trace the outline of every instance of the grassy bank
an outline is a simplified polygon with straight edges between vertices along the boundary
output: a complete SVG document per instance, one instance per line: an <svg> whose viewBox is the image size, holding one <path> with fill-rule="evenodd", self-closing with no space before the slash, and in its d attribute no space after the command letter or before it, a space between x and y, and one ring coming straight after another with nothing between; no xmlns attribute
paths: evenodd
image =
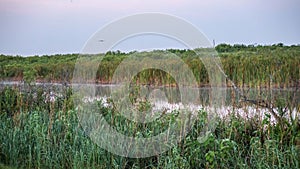
<svg viewBox="0 0 300 169"><path fill-rule="evenodd" d="M221 60L224 71L228 76L232 80L239 86L244 87L293 87L297 86L300 78L300 46L286 46L279 44L270 46L232 45L221 44L215 47ZM40 56L25 57L0 55L0 80L23 80L29 82L35 81L48 82L70 82L72 78L74 67L78 54L70 54L66 55ZM168 49L169 50L137 53L138 52L123 53L119 51L113 52L108 52L105 54L101 54L95 57L93 61L98 61L102 58L101 64L97 70L95 79L88 79L88 81L99 83L110 83L116 69L121 62L130 56L136 55L142 58L148 56L158 55L169 56L167 66L170 65L176 67L174 58L170 57L175 55L179 57L187 64L194 74L199 86L208 86L209 80L205 67L195 52L190 50ZM138 79L139 83L146 83L153 82L159 85L174 84L174 80L169 75L162 71L153 69L149 69L139 74ZM87 63L80 66L88 68L92 65ZM134 62L131 63L133 67L137 64ZM195 49L201 52L201 50L205 51L205 49ZM180 70L179 68L177 74L181 74ZM158 57L156 59L163 59Z"/></svg>
<svg viewBox="0 0 300 169"><path fill-rule="evenodd" d="M152 157L141 159L128 158L115 155L97 146L87 135L80 125L77 117L78 109L73 105L72 98L72 91L67 89L62 92L62 96L53 101L49 100L47 95L52 89L46 90L41 88L33 90L29 85L28 92L23 93L17 88L6 88L0 92L1 99L0 110L0 163L6 166L10 166L18 168L300 168L300 130L299 121L291 118L289 122L272 124L270 121L270 116L268 113L261 121L259 118L247 119L240 118L236 115L232 115L224 119L219 119L217 126L215 131L208 135L208 139L201 143L197 139L201 131L206 125L207 117L207 113L201 110L198 111L197 119L186 138L165 153ZM104 118L120 132L136 136L138 131L142 132L143 136L151 137L156 133L152 131L159 131L163 130L165 125L173 122L176 117L176 113L171 114L161 118L153 124L144 126L134 123L129 122L119 116L115 109L102 106L99 101L96 105L100 113L106 117Z"/></svg>

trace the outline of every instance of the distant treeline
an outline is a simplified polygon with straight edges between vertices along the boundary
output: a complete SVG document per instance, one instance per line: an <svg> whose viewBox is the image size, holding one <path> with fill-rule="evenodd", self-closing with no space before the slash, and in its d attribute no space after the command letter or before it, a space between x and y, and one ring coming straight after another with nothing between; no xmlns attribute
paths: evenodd
<svg viewBox="0 0 300 169"><path fill-rule="evenodd" d="M281 43L273 45L266 46L256 45L238 45L221 44L215 47L221 60L224 71L228 76L232 80L239 86L260 87L293 87L299 84L300 74L300 45L285 46ZM79 54L58 54L49 56L34 56L28 57L0 55L0 77L1 81L16 81L32 82L36 81L43 82L54 82L69 83L72 79L74 68ZM181 58L190 68L194 74L201 87L209 84L209 78L203 64L197 56L195 51L205 51L205 49L186 50L176 49L167 49L148 52L134 52L125 53L118 51L110 51L105 54L100 54L94 58L98 60L102 59L95 78L90 80L99 83L110 83L116 69L121 62L127 57L133 54L137 54L143 56L162 53L163 54L169 53L168 64L175 64L172 60L172 55L175 54ZM151 82L161 85L174 83L174 79L166 73L159 70L151 69L142 72L134 79L141 83L147 83ZM89 65L81 65L88 67Z"/></svg>

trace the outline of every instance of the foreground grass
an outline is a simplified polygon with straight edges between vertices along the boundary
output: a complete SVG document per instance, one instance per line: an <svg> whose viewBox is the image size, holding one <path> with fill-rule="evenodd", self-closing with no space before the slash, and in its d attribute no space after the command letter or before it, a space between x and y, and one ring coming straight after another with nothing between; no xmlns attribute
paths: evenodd
<svg viewBox="0 0 300 169"><path fill-rule="evenodd" d="M5 166L14 166L18 168L299 168L300 144L300 131L298 122L292 122L288 125L278 124L271 124L269 114L262 121L256 118L250 119L243 119L233 115L225 119L220 119L215 131L208 135L207 139L201 144L197 139L207 121L207 113L203 111L199 110L197 120L186 138L168 151L159 155L147 158L140 159L128 158L115 155L99 147L93 142L90 139L80 125L77 116L77 109L73 106L68 106L70 101L70 97L52 102L45 102L44 96L40 95L40 98L31 97L31 94L24 95L13 89L7 89L1 92L0 135L0 162ZM134 123L130 123L116 115L115 117L116 112L110 108L106 108L98 104L100 111L105 117L117 130L131 134L136 134L134 128L143 131L144 135L152 136L151 131L160 130L164 129L163 125L173 121L176 115L175 113L157 121L156 125L142 126ZM4 95L6 97L10 96L11 100L3 100ZM35 102L30 102L29 98ZM18 106L19 109L13 109ZM32 103L29 105L25 102Z"/></svg>
<svg viewBox="0 0 300 169"><path fill-rule="evenodd" d="M15 168L3 165L4 164L0 164L0 169L15 169Z"/></svg>

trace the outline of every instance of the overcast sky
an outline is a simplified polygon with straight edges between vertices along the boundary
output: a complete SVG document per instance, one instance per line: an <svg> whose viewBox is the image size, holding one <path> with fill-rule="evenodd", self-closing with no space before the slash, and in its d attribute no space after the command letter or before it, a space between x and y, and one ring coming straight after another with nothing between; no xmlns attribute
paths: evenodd
<svg viewBox="0 0 300 169"><path fill-rule="evenodd" d="M300 44L300 0L150 0L40 0L0 0L0 54L25 55L36 55L62 53L79 53L90 36L102 27L112 21L122 17L134 14L148 12L160 12L177 16L186 20L194 25L207 36L209 40L215 39L217 44L221 43L268 44L272 44L281 42L288 45L295 44ZM132 45L121 45L120 50L139 50L139 48L156 47L152 44L158 44L164 48L177 47L175 43L155 37L146 37L125 42ZM159 41L165 45L154 43L155 41ZM146 41L149 43L136 43L141 41Z"/></svg>

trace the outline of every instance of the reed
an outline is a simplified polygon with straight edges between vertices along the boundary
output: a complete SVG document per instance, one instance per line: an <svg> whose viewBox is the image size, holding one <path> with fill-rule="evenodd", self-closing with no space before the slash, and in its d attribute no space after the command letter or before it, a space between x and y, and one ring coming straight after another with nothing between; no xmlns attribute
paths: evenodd
<svg viewBox="0 0 300 169"><path fill-rule="evenodd" d="M10 166L18 168L275 168L299 168L300 165L299 160L300 151L298 143L300 134L299 123L293 121L283 127L279 124L271 123L270 116L266 115L263 119L253 117L247 119L241 118L233 114L226 118L218 120L218 124L215 131L209 134L204 142L198 142L198 137L207 120L207 113L202 110L198 111L197 119L186 138L165 153L152 157L141 159L136 159L117 156L99 147L91 141L86 132L81 128L77 117L78 109L68 102L72 102L71 92L66 92L61 96L57 96L54 101L47 101L47 91L38 91L43 94L37 95L33 92L26 94L18 88L6 88L1 91L0 124L0 163L6 166ZM166 115L155 122L144 125L132 122L123 117L113 108L103 106L100 101L95 104L108 122L120 132L129 136L142 137L151 137L167 129L169 123L176 123L176 112ZM147 104L144 104L142 108L147 109ZM11 104L17 104L17 107L11 106Z"/></svg>
<svg viewBox="0 0 300 169"><path fill-rule="evenodd" d="M257 88L264 87L268 88L277 87L286 88L291 87L295 87L300 78L300 46L283 46L279 45L271 46L256 46L258 47L238 45L233 46L219 45L216 49L221 60L224 71L228 76L232 80L240 87L253 87ZM45 82L61 82L63 83L71 81L75 63L79 55L73 54L65 55L22 57L17 57L0 55L0 80L25 80L23 81L33 80ZM159 50L148 52L131 52L127 53L117 52L108 52L105 54L100 54L93 57L87 57L92 63L87 62L80 66L88 68L92 66L90 64L102 60L94 79L89 79L90 82L105 83L111 83L112 78L117 67L125 59L133 56L137 58L136 62L143 58L150 56L156 56L157 61L162 58L169 60L164 66L168 67L172 66L176 67L176 60L172 56L176 55L180 58L189 66L200 86L205 86L209 85L209 78L204 65L200 60L195 51L189 50L170 49L166 50ZM140 76L141 81L161 81L163 74L156 73L151 70L146 70ZM207 54L207 49L194 49L203 54ZM130 62L127 67L134 67L138 63ZM174 84L172 80L165 79L165 83ZM180 69L175 73L180 74ZM127 70L122 70L126 72Z"/></svg>

